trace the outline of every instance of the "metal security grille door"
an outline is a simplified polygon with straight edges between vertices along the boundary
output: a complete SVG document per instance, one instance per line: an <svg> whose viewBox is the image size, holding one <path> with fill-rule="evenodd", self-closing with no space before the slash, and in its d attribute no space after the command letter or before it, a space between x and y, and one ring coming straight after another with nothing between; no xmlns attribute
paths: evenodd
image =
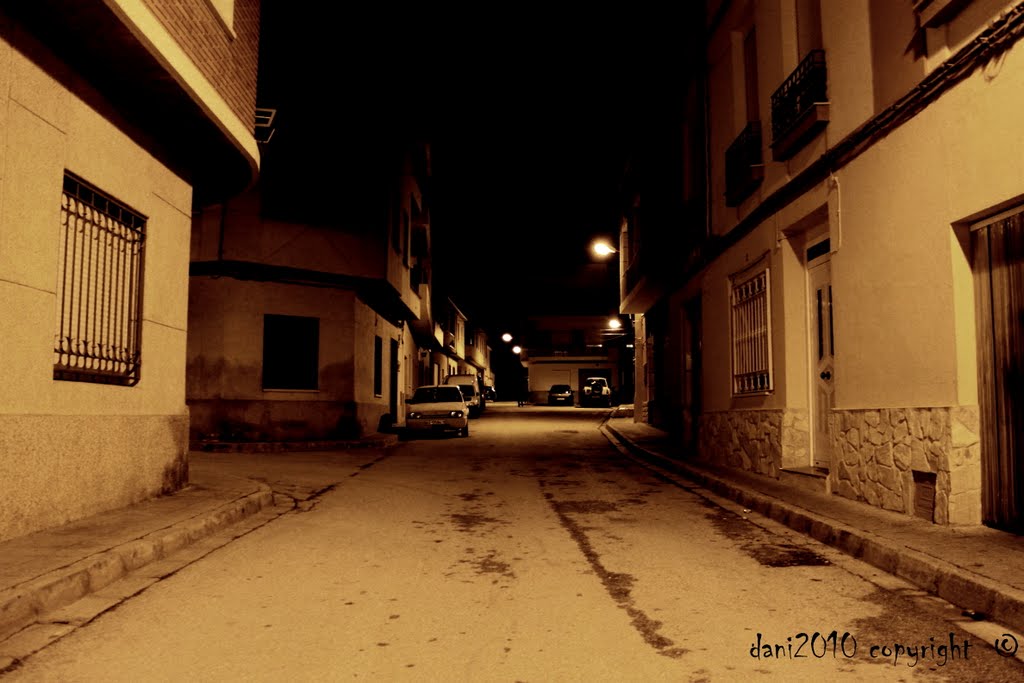
<svg viewBox="0 0 1024 683"><path fill-rule="evenodd" d="M132 386L139 382L143 252L145 237L146 218L70 174L66 174L62 193L57 295L57 319L54 351L55 355L53 377L57 380L83 381Z"/></svg>
<svg viewBox="0 0 1024 683"><path fill-rule="evenodd" d="M979 382L979 402L981 422L983 521L989 525L1021 532L1024 528L1024 391L1024 213L1017 213L974 227L971 240L975 281Z"/></svg>

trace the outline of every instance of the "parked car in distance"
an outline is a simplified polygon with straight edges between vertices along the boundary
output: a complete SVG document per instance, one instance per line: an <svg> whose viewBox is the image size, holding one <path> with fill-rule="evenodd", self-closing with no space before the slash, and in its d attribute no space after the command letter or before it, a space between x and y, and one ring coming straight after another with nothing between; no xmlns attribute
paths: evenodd
<svg viewBox="0 0 1024 683"><path fill-rule="evenodd" d="M454 385L425 385L417 388L413 394L406 402L406 430L413 433L436 432L455 432L464 437L469 436L468 415L469 411L459 387Z"/></svg>
<svg viewBox="0 0 1024 683"><path fill-rule="evenodd" d="M599 406L612 407L612 393L607 379L603 377L589 377L584 381L580 404L588 406Z"/></svg>
<svg viewBox="0 0 1024 683"><path fill-rule="evenodd" d="M493 402L497 400L496 395L496 391L492 385L484 385L483 389L483 393L485 400Z"/></svg>
<svg viewBox="0 0 1024 683"><path fill-rule="evenodd" d="M574 391L570 385L564 384L557 384L551 386L548 393L548 405L552 406L557 405L566 405L573 406L575 401Z"/></svg>

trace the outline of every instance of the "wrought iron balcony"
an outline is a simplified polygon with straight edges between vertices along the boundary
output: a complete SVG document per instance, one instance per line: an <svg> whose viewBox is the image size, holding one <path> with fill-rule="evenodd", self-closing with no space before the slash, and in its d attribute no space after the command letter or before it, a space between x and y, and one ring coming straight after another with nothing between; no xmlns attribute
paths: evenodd
<svg viewBox="0 0 1024 683"><path fill-rule="evenodd" d="M827 74L824 50L812 50L771 97L773 160L784 160L790 158L815 134L828 123Z"/></svg>
<svg viewBox="0 0 1024 683"><path fill-rule="evenodd" d="M751 121L725 152L726 186L726 205L736 206L752 193L763 180L764 172L762 144L762 130L760 121Z"/></svg>

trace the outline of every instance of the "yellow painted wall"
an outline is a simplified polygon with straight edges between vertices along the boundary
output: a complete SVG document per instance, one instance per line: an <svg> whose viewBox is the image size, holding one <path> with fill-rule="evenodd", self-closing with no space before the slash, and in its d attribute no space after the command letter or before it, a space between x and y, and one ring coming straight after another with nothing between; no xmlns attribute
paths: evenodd
<svg viewBox="0 0 1024 683"><path fill-rule="evenodd" d="M354 294L349 291L235 280L231 278L193 277L190 286L190 323L188 343L188 394L190 399L219 398L233 400L310 400L310 392L266 391L262 389L263 319L265 314L293 315L320 318L320 386L316 400L353 401L351 375L356 353L353 332L356 319ZM372 360L372 344L368 351Z"/></svg>
<svg viewBox="0 0 1024 683"><path fill-rule="evenodd" d="M0 394L0 412L62 414L184 414L184 349L187 312L188 245L191 208L191 188L97 112L20 54L3 44L7 90L0 92L5 115L0 220L0 281L10 322L0 325L0 345L19 350L16 362L9 362ZM65 168L148 217L145 248L141 378L138 386L127 388L81 382L53 381L52 376L54 336L56 332L56 298L61 187Z"/></svg>
<svg viewBox="0 0 1024 683"><path fill-rule="evenodd" d="M99 100L84 101L8 43L0 40L0 233L0 346L5 352L4 380L0 397L0 541L179 489L187 480L187 414L184 385L187 314L188 258L192 188L112 122ZM133 387L53 380L54 340L57 330L57 274L62 180L66 169L147 217L144 270L140 382Z"/></svg>
<svg viewBox="0 0 1024 683"><path fill-rule="evenodd" d="M705 408L710 411L748 407L775 407L786 388L807 381L790 349L805 343L803 324L794 322L805 304L799 264L801 246L794 240L788 252L773 251L772 294L777 323L774 333L777 398L734 400L729 395L728 275L773 243L779 231L789 231L808 211L825 203L833 250L832 267L836 334L835 407L841 410L880 407L926 407L976 403L973 294L968 258L952 227L1024 198L1024 131L1017 117L1024 99L1024 49L1018 44L883 138L814 189L769 218L704 272L702 283L705 299ZM825 133L785 164L769 161L763 192L780 187L824 151L824 140L833 145L874 113L875 94L862 72L884 67L870 51L871 2L823 3L824 40L828 51L831 119ZM758 201L734 209L724 206L724 152L731 138L722 131L723 121L730 121L735 113L725 82L729 58L718 38L712 45L712 213L715 234L729 232ZM959 45L981 26L970 12L949 27L951 45ZM773 43L771 28L759 29L766 45L785 50L785 38ZM783 398L788 407L807 401L791 390ZM770 96L771 83L767 83L761 97Z"/></svg>
<svg viewBox="0 0 1024 683"><path fill-rule="evenodd" d="M975 401L973 330L973 291L962 249L950 226L1020 196L1024 187L1024 160L1017 152L1024 143L1024 133L1016 116L1024 91L1024 51L1018 44L996 65L964 82L842 170L842 246L835 260L834 275L838 297L836 333L846 350L837 357L837 375L858 377L858 383L837 382L837 409L880 405L909 406L949 405Z"/></svg>

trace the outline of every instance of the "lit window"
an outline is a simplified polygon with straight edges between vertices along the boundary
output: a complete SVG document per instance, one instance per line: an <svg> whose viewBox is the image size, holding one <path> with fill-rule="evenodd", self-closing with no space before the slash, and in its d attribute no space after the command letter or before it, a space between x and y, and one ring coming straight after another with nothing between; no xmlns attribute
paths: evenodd
<svg viewBox="0 0 1024 683"><path fill-rule="evenodd" d="M751 275L749 271L740 279L734 279L732 289L732 347L733 395L768 393L773 390L771 356L770 292L769 269L765 267Z"/></svg>
<svg viewBox="0 0 1024 683"><path fill-rule="evenodd" d="M62 192L57 295L57 328L53 377L57 380L80 381L134 386L139 381L141 317L141 287L146 218L76 177L66 173Z"/></svg>

